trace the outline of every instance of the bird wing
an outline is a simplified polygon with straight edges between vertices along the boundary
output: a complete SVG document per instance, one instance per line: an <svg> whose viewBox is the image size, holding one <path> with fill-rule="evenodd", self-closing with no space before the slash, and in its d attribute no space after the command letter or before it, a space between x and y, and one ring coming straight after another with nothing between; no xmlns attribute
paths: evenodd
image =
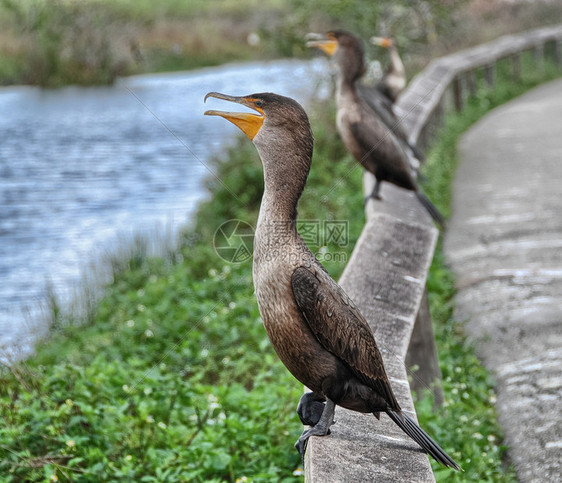
<svg viewBox="0 0 562 483"><path fill-rule="evenodd" d="M360 98L365 102L393 133L399 140L402 143L410 148L414 156L422 163L425 161L425 156L417 146L409 141L408 136L402 126L401 122L396 115L391 102L385 95L381 93L379 89L360 84L357 84L357 92Z"/></svg>
<svg viewBox="0 0 562 483"><path fill-rule="evenodd" d="M355 122L351 122L349 126L354 140L360 148L362 154L359 161L378 178L385 180L407 189L417 191L417 186L406 151L405 146L392 132L373 110L362 102L360 119Z"/></svg>
<svg viewBox="0 0 562 483"><path fill-rule="evenodd" d="M373 389L388 402L390 407L399 408L387 377L381 355L369 325L363 316L340 286L322 269L299 267L292 273L292 288L296 302L308 325L322 346L346 364L360 381Z"/></svg>

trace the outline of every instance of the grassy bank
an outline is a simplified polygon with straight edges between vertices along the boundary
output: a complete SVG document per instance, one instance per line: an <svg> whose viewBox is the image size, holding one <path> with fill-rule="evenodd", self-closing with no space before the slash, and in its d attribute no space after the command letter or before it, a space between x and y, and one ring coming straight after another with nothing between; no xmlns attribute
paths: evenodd
<svg viewBox="0 0 562 483"><path fill-rule="evenodd" d="M217 174L224 184L211 180L208 186L214 198L200 207L194 225L184 233L181 250L168 259L133 257L121 264L88 325L78 326L67 320L59 320L50 339L38 347L37 356L0 373L0 481L65 481L88 482L119 481L301 481L299 456L292 446L302 429L294 410L302 389L277 359L265 335L253 294L251 262L231 263L220 258L212 245L215 230L227 220L238 219L255 224L263 183L260 162L251 143L244 139L214 163ZM417 402L420 422L462 465L466 473L451 476L451 471L435 466L437 479L451 481L515 481L512 471L503 467L501 437L493 406L493 382L464 338L462 325L452 319L454 282L438 250L427 282L444 380L445 406L434 413L429 396ZM300 220L348 221L348 243L314 244L310 247L320 254L342 252L349 255L364 225L360 169L345 152L335 133L333 106L316 106L311 115L316 141L312 172L299 208ZM523 81L514 84L506 80L508 66L499 70L497 89L492 93L481 89L462 116L452 116L428 159L426 191L445 213L449 206L451 180L456 164L455 145L459 134L488 110L558 72L547 63L545 74L533 68L529 57L522 60ZM345 264L340 258L325 265L337 279Z"/></svg>
<svg viewBox="0 0 562 483"><path fill-rule="evenodd" d="M304 46L303 36L308 32L344 28L354 31L365 40L376 33L396 37L410 75L423 68L431 58L494 38L501 34L520 31L558 21L562 18L562 7L559 2L514 2L507 4L498 0L451 0L444 5L442 0L415 2L408 0L382 0L374 3L369 0L350 2L318 0L237 0L166 0L155 2L144 0L0 0L0 85L29 84L53 87L69 84L110 84L119 76L137 73L190 69L236 61L312 55ZM386 52L366 44L368 56L387 62Z"/></svg>

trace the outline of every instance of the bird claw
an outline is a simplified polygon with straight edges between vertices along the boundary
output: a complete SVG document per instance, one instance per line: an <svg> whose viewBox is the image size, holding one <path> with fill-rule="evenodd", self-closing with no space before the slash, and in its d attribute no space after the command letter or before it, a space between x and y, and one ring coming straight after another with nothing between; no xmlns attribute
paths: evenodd
<svg viewBox="0 0 562 483"><path fill-rule="evenodd" d="M308 440L308 437L305 438L305 433L303 433L296 442L294 446L300 454L303 465L304 467L305 461L305 457Z"/></svg>
<svg viewBox="0 0 562 483"><path fill-rule="evenodd" d="M381 195L377 194L378 195L371 195L364 197L364 207L370 199L376 200L378 201L382 201L383 199Z"/></svg>
<svg viewBox="0 0 562 483"><path fill-rule="evenodd" d="M311 436L320 436L320 437L328 435L331 433L330 428L322 426L322 424L318 424L304 431L296 442L294 446L298 451L301 456L302 461L304 466L305 461L305 457L308 440ZM335 422L333 420L332 424Z"/></svg>

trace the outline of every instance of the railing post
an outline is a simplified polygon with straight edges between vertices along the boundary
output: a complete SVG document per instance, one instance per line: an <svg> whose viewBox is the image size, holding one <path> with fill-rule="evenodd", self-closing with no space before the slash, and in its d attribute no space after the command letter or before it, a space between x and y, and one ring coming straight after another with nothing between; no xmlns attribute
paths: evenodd
<svg viewBox="0 0 562 483"><path fill-rule="evenodd" d="M470 96L474 96L476 94L477 88L477 79L475 70L471 70L466 73L467 83L468 89Z"/></svg>
<svg viewBox="0 0 562 483"><path fill-rule="evenodd" d="M562 39L558 39L554 41L554 47L555 57L556 63L560 66L562 66Z"/></svg>
<svg viewBox="0 0 562 483"><path fill-rule="evenodd" d="M535 62L536 67L539 71L540 70L544 69L544 45L541 41L541 43L536 44L533 50L533 54Z"/></svg>
<svg viewBox="0 0 562 483"><path fill-rule="evenodd" d="M425 290L414 326L409 344L405 362L407 367L411 369L415 366L416 370L411 372L411 379L410 386L417 394L419 398L426 389L432 391L434 399L434 406L438 407L442 405L444 400L442 385L442 374L440 369L437 350L432 323L427 292L427 290Z"/></svg>
<svg viewBox="0 0 562 483"><path fill-rule="evenodd" d="M484 68L485 79L488 87L493 88L495 84L495 69L496 65L495 62L487 65Z"/></svg>
<svg viewBox="0 0 562 483"><path fill-rule="evenodd" d="M512 68L512 76L513 80L519 80L521 75L521 63L520 54L516 53L511 56Z"/></svg>
<svg viewBox="0 0 562 483"><path fill-rule="evenodd" d="M453 81L453 87L454 103L456 111L462 111L463 107L464 107L462 74L458 73L455 77Z"/></svg>

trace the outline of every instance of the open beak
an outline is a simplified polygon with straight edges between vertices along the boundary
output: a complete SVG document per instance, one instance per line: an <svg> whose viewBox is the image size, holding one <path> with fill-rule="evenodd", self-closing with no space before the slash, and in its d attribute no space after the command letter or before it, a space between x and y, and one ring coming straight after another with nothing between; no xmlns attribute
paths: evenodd
<svg viewBox="0 0 562 483"><path fill-rule="evenodd" d="M215 92L211 92L205 95L204 101L206 102L207 98L212 97L240 104L250 108L258 112L259 114L239 112L230 112L211 110L205 111L204 115L223 117L234 124L243 131L246 136L252 141L264 123L264 112L256 105L257 99L250 96L241 97L231 96Z"/></svg>
<svg viewBox="0 0 562 483"><path fill-rule="evenodd" d="M371 36L370 42L374 45L380 46L381 47L386 48L390 47L392 41L388 38L380 37L373 36L372 38Z"/></svg>
<svg viewBox="0 0 562 483"><path fill-rule="evenodd" d="M338 46L338 41L334 38L328 37L328 40L323 34L310 33L306 35L305 39L307 39L306 46L310 48L319 48L329 56L332 56Z"/></svg>

